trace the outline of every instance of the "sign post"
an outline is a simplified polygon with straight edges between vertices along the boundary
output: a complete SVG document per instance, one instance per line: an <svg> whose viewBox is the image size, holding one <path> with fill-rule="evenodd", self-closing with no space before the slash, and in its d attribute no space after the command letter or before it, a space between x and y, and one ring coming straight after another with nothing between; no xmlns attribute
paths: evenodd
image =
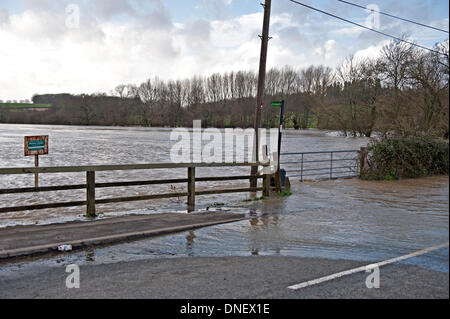
<svg viewBox="0 0 450 319"><path fill-rule="evenodd" d="M35 168L39 167L39 155L44 155L48 154L48 138L49 140L48 134L44 136L25 136L24 141L25 152L25 156L35 156ZM39 181L38 172L35 172L35 188L39 188Z"/></svg>
<svg viewBox="0 0 450 319"><path fill-rule="evenodd" d="M280 121L278 131L278 153L277 170L275 176L275 186L277 190L277 191L281 191L281 182L280 163L281 145L284 115L284 106L285 102L283 99L282 101L272 102L272 107L279 107L280 109Z"/></svg>

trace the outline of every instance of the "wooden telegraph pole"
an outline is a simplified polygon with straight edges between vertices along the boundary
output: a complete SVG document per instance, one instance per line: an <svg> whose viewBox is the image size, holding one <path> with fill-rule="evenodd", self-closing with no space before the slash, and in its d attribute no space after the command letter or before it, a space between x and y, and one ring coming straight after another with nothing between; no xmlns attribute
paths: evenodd
<svg viewBox="0 0 450 319"><path fill-rule="evenodd" d="M254 158L257 163L259 160L259 130L261 123L261 111L263 103L265 81L266 65L267 55L269 36L270 14L271 10L271 0L265 0L264 10L263 33L261 37L262 42L261 45L260 61L258 83L257 98L257 102L255 114L255 119L254 126L255 134L254 147L253 151L255 152ZM251 176L250 187L257 187L257 179L252 177L257 175L258 167L255 166L251 168Z"/></svg>

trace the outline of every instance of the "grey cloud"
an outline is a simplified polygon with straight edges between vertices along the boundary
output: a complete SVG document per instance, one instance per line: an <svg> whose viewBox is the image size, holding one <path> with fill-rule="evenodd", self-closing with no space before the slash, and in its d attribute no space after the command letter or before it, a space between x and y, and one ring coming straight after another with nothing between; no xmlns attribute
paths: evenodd
<svg viewBox="0 0 450 319"><path fill-rule="evenodd" d="M202 50L208 47L210 42L211 26L209 21L203 20L197 20L190 23L186 24L185 28L183 29L182 34L184 37L188 46L195 50Z"/></svg>
<svg viewBox="0 0 450 319"><path fill-rule="evenodd" d="M9 13L7 9L0 8L0 28L5 25L10 24Z"/></svg>
<svg viewBox="0 0 450 319"><path fill-rule="evenodd" d="M299 26L299 30L301 30L301 33L307 35L310 40L314 45L318 45L324 42L329 39L328 35L330 30L330 26L325 24L324 21L328 21L323 17L319 17L322 19L318 19L318 14L311 10L302 6L296 4L289 1L284 1L282 2L274 2L273 9L273 13L276 14L289 13L291 16L291 21ZM317 4L311 1L302 1L309 5L317 7Z"/></svg>
<svg viewBox="0 0 450 319"><path fill-rule="evenodd" d="M72 4L78 5L83 12L101 19L108 19L117 15L126 14L133 14L135 11L128 0L91 0L87 1L77 0L23 0L24 6L27 9L36 11L55 12L63 12L67 5Z"/></svg>
<svg viewBox="0 0 450 319"><path fill-rule="evenodd" d="M282 44L287 47L296 51L308 49L312 49L312 45L310 41L306 35L301 33L298 28L294 27L286 27L279 29L274 28L273 32L278 36Z"/></svg>
<svg viewBox="0 0 450 319"><path fill-rule="evenodd" d="M59 11L64 10L64 9L69 2L65 0L61 1L55 0L22 0L24 8L29 10L40 11L50 12L53 11Z"/></svg>
<svg viewBox="0 0 450 319"><path fill-rule="evenodd" d="M161 39L156 39L152 41L152 45L150 47L150 51L149 51L153 57L156 57L164 61L168 61L170 63L173 59L177 58L180 54L178 50L174 48L172 41L169 39L163 38L159 38Z"/></svg>
<svg viewBox="0 0 450 319"><path fill-rule="evenodd" d="M173 25L171 17L168 11L164 8L159 8L145 15L141 16L137 19L138 25L144 28L148 28L160 30L173 30Z"/></svg>
<svg viewBox="0 0 450 319"><path fill-rule="evenodd" d="M89 6L91 6L93 11L91 12L95 15L93 16L104 19L109 19L115 16L120 15L134 15L135 11L128 1L120 0L94 0L89 2Z"/></svg>

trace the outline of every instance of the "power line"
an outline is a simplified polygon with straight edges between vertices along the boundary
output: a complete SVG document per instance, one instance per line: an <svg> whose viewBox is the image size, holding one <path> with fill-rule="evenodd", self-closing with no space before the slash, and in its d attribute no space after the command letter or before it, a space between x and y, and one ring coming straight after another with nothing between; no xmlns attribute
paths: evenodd
<svg viewBox="0 0 450 319"><path fill-rule="evenodd" d="M358 4L343 0L337 0L337 1L353 6L374 12L393 18L418 25L424 27L432 29L446 33L449 33L449 31L438 28L414 21L396 16L391 14L372 9L368 9L365 7Z"/></svg>
<svg viewBox="0 0 450 319"><path fill-rule="evenodd" d="M288 0L290 1L297 4L305 7L310 9L324 14L335 18L354 25L365 29L396 40L397 41L406 43L434 53L443 55L447 55L443 53L426 47L400 38L371 28L365 26L344 18L335 15L302 3L294 0Z"/></svg>

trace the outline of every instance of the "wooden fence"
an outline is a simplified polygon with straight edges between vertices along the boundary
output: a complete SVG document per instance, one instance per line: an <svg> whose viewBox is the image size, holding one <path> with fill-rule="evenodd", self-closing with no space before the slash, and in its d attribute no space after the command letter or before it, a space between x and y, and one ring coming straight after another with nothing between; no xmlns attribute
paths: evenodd
<svg viewBox="0 0 450 319"><path fill-rule="evenodd" d="M263 191L264 196L270 196L270 181L271 175L266 175L250 176L252 175L238 176L204 177L196 178L196 168L215 167L238 167L269 166L269 163L182 163L178 164L168 163L154 164L116 165L86 166L45 167L7 168L0 168L0 175L23 174L30 174L69 173L86 172L86 184L22 188L0 189L0 195L7 194L30 193L69 190L86 189L86 200L80 201L50 203L10 207L0 207L0 213L23 211L63 207L86 206L86 215L90 217L96 217L95 204L101 204L149 200L156 199L180 197L187 196L188 202L188 210L193 210L195 207L195 196L216 194ZM187 168L187 178L120 182L100 183L96 183L95 178L96 172L106 171L142 170L165 169L175 169L178 168ZM164 184L175 184L177 183L187 183L187 192L156 194L139 196L96 199L95 192L97 188L102 188L136 186ZM257 187L226 189L216 189L201 191L195 191L195 182L220 181L251 180L253 179L263 179L263 187Z"/></svg>

